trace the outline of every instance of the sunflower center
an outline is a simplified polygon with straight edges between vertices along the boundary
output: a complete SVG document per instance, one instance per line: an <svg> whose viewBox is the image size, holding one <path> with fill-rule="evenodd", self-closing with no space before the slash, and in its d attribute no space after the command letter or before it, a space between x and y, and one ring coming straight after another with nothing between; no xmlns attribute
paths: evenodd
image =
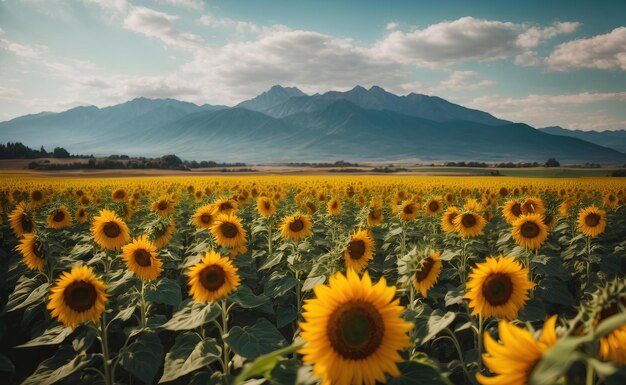
<svg viewBox="0 0 626 385"><path fill-rule="evenodd" d="M527 202L523 204L524 209L529 213L535 213L535 205L532 203L534 202Z"/></svg>
<svg viewBox="0 0 626 385"><path fill-rule="evenodd" d="M432 257L428 257L424 262L419 270L415 272L415 278L418 282L422 282L423 281L427 278L435 263L435 261Z"/></svg>
<svg viewBox="0 0 626 385"><path fill-rule="evenodd" d="M234 238L237 236L238 232L237 226L234 224L229 222L225 222L220 225L220 229L223 235L227 238Z"/></svg>
<svg viewBox="0 0 626 385"><path fill-rule="evenodd" d="M80 209L78 213L78 216L82 218L82 216L83 218L86 214L84 209Z"/></svg>
<svg viewBox="0 0 626 385"><path fill-rule="evenodd" d="M349 243L348 248L348 252L351 259L358 260L364 256L366 248L365 246L365 242L362 240L354 240Z"/></svg>
<svg viewBox="0 0 626 385"><path fill-rule="evenodd" d="M229 202L225 202L225 203L220 204L220 211L225 211L233 209L233 207Z"/></svg>
<svg viewBox="0 0 626 385"><path fill-rule="evenodd" d="M509 300L513 292L513 284L509 276L504 274L495 274L488 277L483 284L482 291L485 298L490 305L497 306L504 304Z"/></svg>
<svg viewBox="0 0 626 385"><path fill-rule="evenodd" d="M408 204L410 205L406 205L403 209L404 214L411 215L409 214L413 214L413 209L412 205Z"/></svg>
<svg viewBox="0 0 626 385"><path fill-rule="evenodd" d="M457 216L459 214L452 212L454 213L450 213L447 218L449 225L454 226L454 220Z"/></svg>
<svg viewBox="0 0 626 385"><path fill-rule="evenodd" d="M601 216L595 213L589 213L585 218L585 224L590 227L595 227L599 224L601 217Z"/></svg>
<svg viewBox="0 0 626 385"><path fill-rule="evenodd" d="M328 322L327 336L333 349L341 356L345 359L359 360L367 358L375 352L381 344L384 336L385 327L383 318L373 304L362 300L358 300L343 304L330 315Z"/></svg>
<svg viewBox="0 0 626 385"><path fill-rule="evenodd" d="M41 241L37 240L35 240L32 250L34 255L39 258L41 259L45 259L44 250L44 245Z"/></svg>
<svg viewBox="0 0 626 385"><path fill-rule="evenodd" d="M106 236L110 238L115 238L119 236L121 232L121 229L117 223L113 222L107 222L104 226L103 231Z"/></svg>
<svg viewBox="0 0 626 385"><path fill-rule="evenodd" d="M200 276L200 281L204 288L210 291L215 291L219 289L225 282L225 273L223 269L219 266L215 265L211 265L206 267L201 271Z"/></svg>
<svg viewBox="0 0 626 385"><path fill-rule="evenodd" d="M269 201L265 201L264 204L264 206L265 210L269 210L271 209L271 205Z"/></svg>
<svg viewBox="0 0 626 385"><path fill-rule="evenodd" d="M120 190L119 190L114 193L114 197L117 199L123 199L125 196L126 195L124 191Z"/></svg>
<svg viewBox="0 0 626 385"><path fill-rule="evenodd" d="M90 309L95 304L97 297L97 293L95 288L91 283L83 281L74 281L65 288L64 293L64 301L71 309L77 312L83 312Z"/></svg>
<svg viewBox="0 0 626 385"><path fill-rule="evenodd" d="M35 201L39 201L43 199L43 193L41 191L37 190L35 190L32 195L33 200Z"/></svg>
<svg viewBox="0 0 626 385"><path fill-rule="evenodd" d="M435 212L439 210L439 206L438 202L434 201L429 203L429 209L431 212Z"/></svg>
<svg viewBox="0 0 626 385"><path fill-rule="evenodd" d="M133 255L136 263L142 267L146 267L151 266L151 260L152 256L151 253L144 249L136 249Z"/></svg>
<svg viewBox="0 0 626 385"><path fill-rule="evenodd" d="M333 210L337 209L338 205L337 202L333 202L331 206L331 207Z"/></svg>
<svg viewBox="0 0 626 385"><path fill-rule="evenodd" d="M462 220L461 219L462 225L466 228L471 228L475 226L477 222L475 217L473 215L469 214L465 215L463 215Z"/></svg>
<svg viewBox="0 0 626 385"><path fill-rule="evenodd" d="M374 209L370 211L370 217L375 220L379 219L381 214L381 209Z"/></svg>
<svg viewBox="0 0 626 385"><path fill-rule="evenodd" d="M210 223L212 218L211 215L207 214L202 214L200 218L201 222L206 224Z"/></svg>
<svg viewBox="0 0 626 385"><path fill-rule="evenodd" d="M65 215L63 211L57 210L54 215L53 217L53 221L56 222L61 222L65 219Z"/></svg>
<svg viewBox="0 0 626 385"><path fill-rule="evenodd" d="M517 217L518 217L522 215L521 204L519 203L515 203L511 208L511 213Z"/></svg>
<svg viewBox="0 0 626 385"><path fill-rule="evenodd" d="M163 201L160 201L157 206L157 207L159 211L163 211L167 209L168 207L168 206L167 202Z"/></svg>
<svg viewBox="0 0 626 385"><path fill-rule="evenodd" d="M539 235L540 231L540 229L538 225L534 222L528 221L530 222L525 222L521 227L521 231L522 235L526 238L534 238Z"/></svg>
<svg viewBox="0 0 626 385"><path fill-rule="evenodd" d="M24 232L29 233L32 231L33 227L33 223L31 219L28 216L24 215L23 214L21 224L24 231Z"/></svg>
<svg viewBox="0 0 626 385"><path fill-rule="evenodd" d="M303 230L304 228L304 224L302 220L301 219L297 219L289 223L289 229L293 232L299 232Z"/></svg>

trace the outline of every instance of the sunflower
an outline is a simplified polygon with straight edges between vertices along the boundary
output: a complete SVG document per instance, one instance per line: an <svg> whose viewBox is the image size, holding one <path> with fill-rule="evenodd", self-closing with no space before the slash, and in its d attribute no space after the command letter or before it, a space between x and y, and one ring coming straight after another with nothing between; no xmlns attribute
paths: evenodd
<svg viewBox="0 0 626 385"><path fill-rule="evenodd" d="M114 201L117 202L123 202L126 200L127 196L127 192L122 188L119 188L113 191L111 196Z"/></svg>
<svg viewBox="0 0 626 385"><path fill-rule="evenodd" d="M416 219L418 215L419 207L416 203L411 200L404 200L401 204L398 214L401 220L407 222Z"/></svg>
<svg viewBox="0 0 626 385"><path fill-rule="evenodd" d="M529 384L533 370L542 357L544 353L556 343L557 337L555 327L557 319L556 315L549 318L544 324L539 340L535 340L531 333L504 320L500 321L498 325L500 339L502 344L495 341L488 332L484 332L484 343L486 354L483 355L483 361L487 368L496 376L490 377L477 373L476 378L481 385L498 385L502 384L513 385L524 385Z"/></svg>
<svg viewBox="0 0 626 385"><path fill-rule="evenodd" d="M284 238L288 238L295 241L305 238L312 234L312 223L309 216L305 215L300 215L296 214L296 215L289 216L284 218L281 224L281 236Z"/></svg>
<svg viewBox="0 0 626 385"><path fill-rule="evenodd" d="M139 277L144 280L155 280L159 275L162 269L162 263L159 259L156 251L156 247L145 235L141 235L139 238L133 239L132 243L130 243L122 247L122 257L129 271L133 272Z"/></svg>
<svg viewBox="0 0 626 385"><path fill-rule="evenodd" d="M377 226L381 224L384 218L383 212L382 211L382 207L378 206L371 206L367 218L368 226L373 227Z"/></svg>
<svg viewBox="0 0 626 385"><path fill-rule="evenodd" d="M425 299L428 291L435 285L442 268L442 263L440 257L440 252L432 251L427 257L423 259L421 265L415 272L412 278L412 282L416 290L420 292Z"/></svg>
<svg viewBox="0 0 626 385"><path fill-rule="evenodd" d="M45 202L46 198L46 196L45 192L39 189L35 189L30 192L30 200L33 205L37 207L41 205Z"/></svg>
<svg viewBox="0 0 626 385"><path fill-rule="evenodd" d="M214 221L216 215L216 211L215 207L211 204L207 204L198 208L192 217L194 226L199 229L207 229L211 227Z"/></svg>
<svg viewBox="0 0 626 385"><path fill-rule="evenodd" d="M238 207L238 202L232 199L224 197L219 199L212 204L216 209L218 214L222 214L229 215L237 211Z"/></svg>
<svg viewBox="0 0 626 385"><path fill-rule="evenodd" d="M463 209L467 211L482 211L483 209L483 205L473 198L469 198L463 206Z"/></svg>
<svg viewBox="0 0 626 385"><path fill-rule="evenodd" d="M151 210L160 216L165 217L169 215L173 212L174 208L171 198L167 195L163 195L151 204Z"/></svg>
<svg viewBox="0 0 626 385"><path fill-rule="evenodd" d="M8 216L10 226L13 231L18 238L25 234L34 233L36 226L32 213L29 212L26 205L24 203L20 203Z"/></svg>
<svg viewBox="0 0 626 385"><path fill-rule="evenodd" d="M74 329L80 324L84 322L90 321L98 323L103 312L107 301L106 286L101 280L97 278L90 267L84 266L80 267L73 267L70 272L64 272L58 280L56 284L51 290L50 301L47 307L51 312L51 316L55 317L67 327Z"/></svg>
<svg viewBox="0 0 626 385"><path fill-rule="evenodd" d="M373 286L367 271L360 280L355 270L348 270L347 277L339 272L331 277L328 285L319 285L314 288L316 298L305 301L303 316L304 322L300 323L302 338L308 343L300 351L303 362L314 365L313 374L322 378L324 383L336 385L359 385L385 381L385 371L392 376L401 375L396 364L404 360L397 351L404 350L412 344L407 332L413 328L413 324L404 321L400 316L403 309L399 304L399 299L392 300L396 290L394 286L387 287L384 276L377 284Z"/></svg>
<svg viewBox="0 0 626 385"><path fill-rule="evenodd" d="M197 264L189 268L189 278L188 282L189 290L189 295L196 301L202 302L215 301L226 297L239 286L240 280L237 269L227 257L222 257L217 253L213 251L208 251Z"/></svg>
<svg viewBox="0 0 626 385"><path fill-rule="evenodd" d="M626 307L626 288L624 280L614 280L600 288L593 294L589 306L592 312L589 320L590 332L598 326L603 321L615 315L623 312ZM606 361L611 361L618 365L626 365L626 325L621 325L605 336L600 338L599 351L599 357Z"/></svg>
<svg viewBox="0 0 626 385"><path fill-rule="evenodd" d="M596 237L600 234L604 232L606 225L606 214L604 210L599 210L595 205L584 208L579 212L578 219L578 228L585 236L592 237Z"/></svg>
<svg viewBox="0 0 626 385"><path fill-rule="evenodd" d="M62 229L71 225L72 221L71 215L65 206L61 206L54 210L47 218L47 224L49 228L58 229Z"/></svg>
<svg viewBox="0 0 626 385"><path fill-rule="evenodd" d="M522 203L517 200L513 199L506 202L502 208L503 215L507 223L511 224L517 220L522 214Z"/></svg>
<svg viewBox="0 0 626 385"><path fill-rule="evenodd" d="M603 200L603 204L605 208L610 209L616 209L619 205L619 201L616 195L612 193L608 193L604 195Z"/></svg>
<svg viewBox="0 0 626 385"><path fill-rule="evenodd" d="M46 262L44 249L44 245L33 232L32 234L25 234L16 248L22 255L24 262L29 269L34 270L43 271Z"/></svg>
<svg viewBox="0 0 626 385"><path fill-rule="evenodd" d="M272 200L267 197L263 196L264 197L259 197L257 201L257 209L260 215L266 218L271 216L275 214L276 212L276 207Z"/></svg>
<svg viewBox="0 0 626 385"><path fill-rule="evenodd" d="M456 230L462 238L467 238L472 237L479 236L483 234L483 230L487 223L486 219L482 216L474 212L470 211L467 211L460 213L454 218L453 222Z"/></svg>
<svg viewBox="0 0 626 385"><path fill-rule="evenodd" d="M537 197L528 197L521 205L522 214L545 214L545 207L542 199Z"/></svg>
<svg viewBox="0 0 626 385"><path fill-rule="evenodd" d="M95 216L91 228L91 232L95 242L103 248L110 250L115 250L120 248L128 242L130 238L129 234L129 230L127 226L121 218L119 218L115 212L108 210L101 210L98 216Z"/></svg>
<svg viewBox="0 0 626 385"><path fill-rule="evenodd" d="M347 270L348 269L353 269L358 272L362 271L373 257L373 253L375 244L374 240L370 232L365 230L359 230L353 234L343 254Z"/></svg>
<svg viewBox="0 0 626 385"><path fill-rule="evenodd" d="M458 214L459 213L457 208L453 206L449 206L446 210L442 216L441 223L441 227L443 231L447 232L451 232L455 231L455 227L454 220Z"/></svg>
<svg viewBox="0 0 626 385"><path fill-rule="evenodd" d="M243 227L239 218L238 218L233 214L226 215L222 214L217 217L214 223L210 228L211 232L216 239L216 243L222 247L231 248L236 248L246 244L246 231Z"/></svg>
<svg viewBox="0 0 626 385"><path fill-rule="evenodd" d="M337 216L341 213L342 205L341 201L337 198L332 198L327 204L327 208L329 215L333 216Z"/></svg>
<svg viewBox="0 0 626 385"><path fill-rule="evenodd" d="M175 223L173 217L168 224L162 223L161 222L161 226L156 229L153 235L153 243L157 249L161 249L167 245L172 237L175 230Z"/></svg>
<svg viewBox="0 0 626 385"><path fill-rule="evenodd" d="M530 214L524 215L523 213L514 223L513 221L512 235L518 245L530 250L536 250L540 248L547 238L548 234L548 228L544 221L544 216L540 214Z"/></svg>
<svg viewBox="0 0 626 385"><path fill-rule="evenodd" d="M84 208L80 208L76 213L75 215L76 219L79 223L84 223L86 222L88 218L88 214L86 209Z"/></svg>
<svg viewBox="0 0 626 385"><path fill-rule="evenodd" d="M441 197L435 196L433 197L432 197L424 204L424 208L426 215L430 216L434 216L436 215L443 210L443 200Z"/></svg>
<svg viewBox="0 0 626 385"><path fill-rule="evenodd" d="M528 299L528 290L534 287L534 283L528 280L529 269L525 268L513 257L501 256L497 258L488 257L485 262L477 264L470 274L470 279L467 285L468 291L464 297L470 300L469 307L473 308L472 315L480 315L484 317L497 317L511 320L516 318L519 311Z"/></svg>
<svg viewBox="0 0 626 385"><path fill-rule="evenodd" d="M564 217L568 217L570 213L569 211L571 207L575 205L577 203L576 199L572 198L568 198L562 202L559 206L558 211L560 216Z"/></svg>

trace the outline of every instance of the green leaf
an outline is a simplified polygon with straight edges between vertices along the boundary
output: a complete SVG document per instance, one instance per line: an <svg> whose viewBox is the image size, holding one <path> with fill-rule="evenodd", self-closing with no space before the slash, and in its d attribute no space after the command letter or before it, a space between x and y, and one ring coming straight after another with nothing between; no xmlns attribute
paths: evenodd
<svg viewBox="0 0 626 385"><path fill-rule="evenodd" d="M589 340L589 336L581 336L579 337L567 337L559 339L549 350L545 352L533 371L529 382L533 385L551 385L555 383L557 379L566 372L573 362L581 358L582 354L576 351L580 344Z"/></svg>
<svg viewBox="0 0 626 385"><path fill-rule="evenodd" d="M153 303L165 304L173 306L177 306L181 303L182 299L181 289L179 284L177 281L167 278L162 278L157 282L156 288L148 290L146 294L146 299Z"/></svg>
<svg viewBox="0 0 626 385"><path fill-rule="evenodd" d="M153 332L144 332L139 334L136 340L125 349L121 355L121 363L124 368L146 384L151 384L161 365L163 358L163 347L158 336Z"/></svg>
<svg viewBox="0 0 626 385"><path fill-rule="evenodd" d="M540 255L538 256L534 256L532 260L532 264L534 272L540 273L545 276L557 278L563 281L568 279L568 275L563 267L561 259L557 256Z"/></svg>
<svg viewBox="0 0 626 385"><path fill-rule="evenodd" d="M622 312L624 313L619 313L603 320L596 328L594 332L594 338L598 339L607 335L611 333L615 329L626 324L626 312Z"/></svg>
<svg viewBox="0 0 626 385"><path fill-rule="evenodd" d="M430 316L427 321L428 333L421 341L422 344L427 342L433 338L443 330L447 328L454 320L456 315L454 312L446 312L443 316L441 311L437 309Z"/></svg>
<svg viewBox="0 0 626 385"><path fill-rule="evenodd" d="M262 375L267 376L272 371L276 364L280 361L282 356L295 352L305 345L302 343L295 343L288 346L271 352L258 357L255 361L244 366L244 368L234 381L233 385L241 384L249 378Z"/></svg>
<svg viewBox="0 0 626 385"><path fill-rule="evenodd" d="M269 302L269 298L263 294L257 295L254 294L249 287L242 285L236 292L231 295L231 300L239 305L244 308L256 308L264 305Z"/></svg>
<svg viewBox="0 0 626 385"><path fill-rule="evenodd" d="M545 319L547 315L546 311L546 307L542 300L538 298L533 298L528 301L520 311L518 318L522 321L541 321Z"/></svg>
<svg viewBox="0 0 626 385"><path fill-rule="evenodd" d="M398 364L398 368L401 374L397 377L391 379L388 383L390 385L421 385L425 384L434 385L449 385L450 383L437 369L432 366L414 361L406 361Z"/></svg>
<svg viewBox="0 0 626 385"><path fill-rule="evenodd" d="M32 290L28 287L29 286L21 288L18 294L14 297L12 295L6 307L6 312L14 311L28 306L34 303L39 302L45 302L45 298L48 296L49 292L50 283L44 283ZM22 291L27 289L27 292Z"/></svg>
<svg viewBox="0 0 626 385"><path fill-rule="evenodd" d="M298 315L296 310L294 306L290 304L284 306L278 305L276 313L276 327L281 328L289 324L295 320Z"/></svg>
<svg viewBox="0 0 626 385"><path fill-rule="evenodd" d="M307 277L302 287L303 292L312 290L316 285L322 284L326 281L326 277L324 276L316 276L312 277Z"/></svg>
<svg viewBox="0 0 626 385"><path fill-rule="evenodd" d="M32 375L22 382L22 385L49 385L61 380L89 365L93 356L82 353L77 355L71 347L64 347L57 351L53 357L43 361Z"/></svg>
<svg viewBox="0 0 626 385"><path fill-rule="evenodd" d="M14 364L5 356L1 354L0 355L0 372L8 372L13 373L15 369Z"/></svg>
<svg viewBox="0 0 626 385"><path fill-rule="evenodd" d="M112 321L116 320L127 321L134 313L137 307L133 305L126 308L118 312L112 320Z"/></svg>
<svg viewBox="0 0 626 385"><path fill-rule="evenodd" d="M572 295L569 291L566 284L562 281L556 278L548 277L543 279L540 284L541 291L540 295L538 292L537 296L541 298L545 301L551 303L559 304L567 306L575 306L575 301Z"/></svg>
<svg viewBox="0 0 626 385"><path fill-rule="evenodd" d="M214 338L207 338L203 340L197 333L186 333L177 336L175 344L169 352L165 355L164 371L163 375L159 382L160 383L171 381L209 364L218 359L220 354L220 350Z"/></svg>
<svg viewBox="0 0 626 385"><path fill-rule="evenodd" d="M171 319L166 322L162 327L165 329L174 331L194 329L207 323L216 318L221 312L218 306L210 303L204 303L188 300L183 303L183 307L173 315Z"/></svg>
<svg viewBox="0 0 626 385"><path fill-rule="evenodd" d="M56 321L45 330L43 334L35 338L28 342L21 345L15 346L18 348L30 347L46 345L50 345L59 344L64 341L67 336L72 333L72 329L65 327L61 324Z"/></svg>
<svg viewBox="0 0 626 385"><path fill-rule="evenodd" d="M264 286L264 295L270 298L274 298L285 293L297 285L300 282L291 274L287 275L281 272L273 272L267 280Z"/></svg>
<svg viewBox="0 0 626 385"><path fill-rule="evenodd" d="M253 359L262 355L273 351L287 344L283 336L269 321L264 318L258 318L255 324L251 326L246 326L242 328L238 326L232 328L227 335L224 336L224 340L233 351L243 357L249 359Z"/></svg>

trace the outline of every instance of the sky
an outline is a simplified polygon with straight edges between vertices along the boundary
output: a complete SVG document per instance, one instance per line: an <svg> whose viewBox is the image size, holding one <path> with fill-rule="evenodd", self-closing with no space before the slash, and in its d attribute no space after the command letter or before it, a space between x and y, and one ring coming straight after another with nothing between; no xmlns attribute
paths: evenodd
<svg viewBox="0 0 626 385"><path fill-rule="evenodd" d="M277 84L297 87L309 94L377 85L399 95L415 93L440 96L452 102L493 113L497 117L540 127L556 125L571 129L594 130L626 129L626 5L620 0L577 1L460 1L271 0L0 0L0 121L43 111L59 112L81 105L111 106L137 97L172 98L202 104L233 105L255 96Z"/></svg>

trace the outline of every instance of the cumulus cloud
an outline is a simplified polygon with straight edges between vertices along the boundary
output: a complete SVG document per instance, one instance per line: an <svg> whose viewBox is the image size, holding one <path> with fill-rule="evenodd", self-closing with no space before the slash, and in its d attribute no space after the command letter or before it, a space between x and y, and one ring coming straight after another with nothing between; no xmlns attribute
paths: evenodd
<svg viewBox="0 0 626 385"><path fill-rule="evenodd" d="M490 87L496 83L490 80L483 80L477 79L480 75L474 71L453 71L448 79L442 81L432 89L433 92L442 91L473 91Z"/></svg>
<svg viewBox="0 0 626 385"><path fill-rule="evenodd" d="M202 10L204 7L204 2L201 0L155 0L159 3L171 5L193 10Z"/></svg>
<svg viewBox="0 0 626 385"><path fill-rule="evenodd" d="M586 68L605 70L619 70L626 71L626 27L618 27L607 34L599 35L589 38L575 40L558 45L546 59L549 69L556 71L568 71Z"/></svg>
<svg viewBox="0 0 626 385"><path fill-rule="evenodd" d="M385 26L386 30L393 30L398 28L398 23L394 22L390 22Z"/></svg>
<svg viewBox="0 0 626 385"><path fill-rule="evenodd" d="M224 28L235 29L239 33L259 33L262 29L257 25L255 23L243 21L239 21L228 18L219 18L210 13L206 14L201 16L197 21L199 23L206 26L213 28Z"/></svg>
<svg viewBox="0 0 626 385"><path fill-rule="evenodd" d="M395 30L372 47L373 54L387 57L399 62L427 67L436 67L442 65L448 65L470 61L482 61L508 58L526 54L546 40L561 34L573 32L581 24L576 22L556 23L549 27L543 28L516 23L478 19L471 17L464 17L453 21L446 21L431 25L423 29L417 28L408 32Z"/></svg>

